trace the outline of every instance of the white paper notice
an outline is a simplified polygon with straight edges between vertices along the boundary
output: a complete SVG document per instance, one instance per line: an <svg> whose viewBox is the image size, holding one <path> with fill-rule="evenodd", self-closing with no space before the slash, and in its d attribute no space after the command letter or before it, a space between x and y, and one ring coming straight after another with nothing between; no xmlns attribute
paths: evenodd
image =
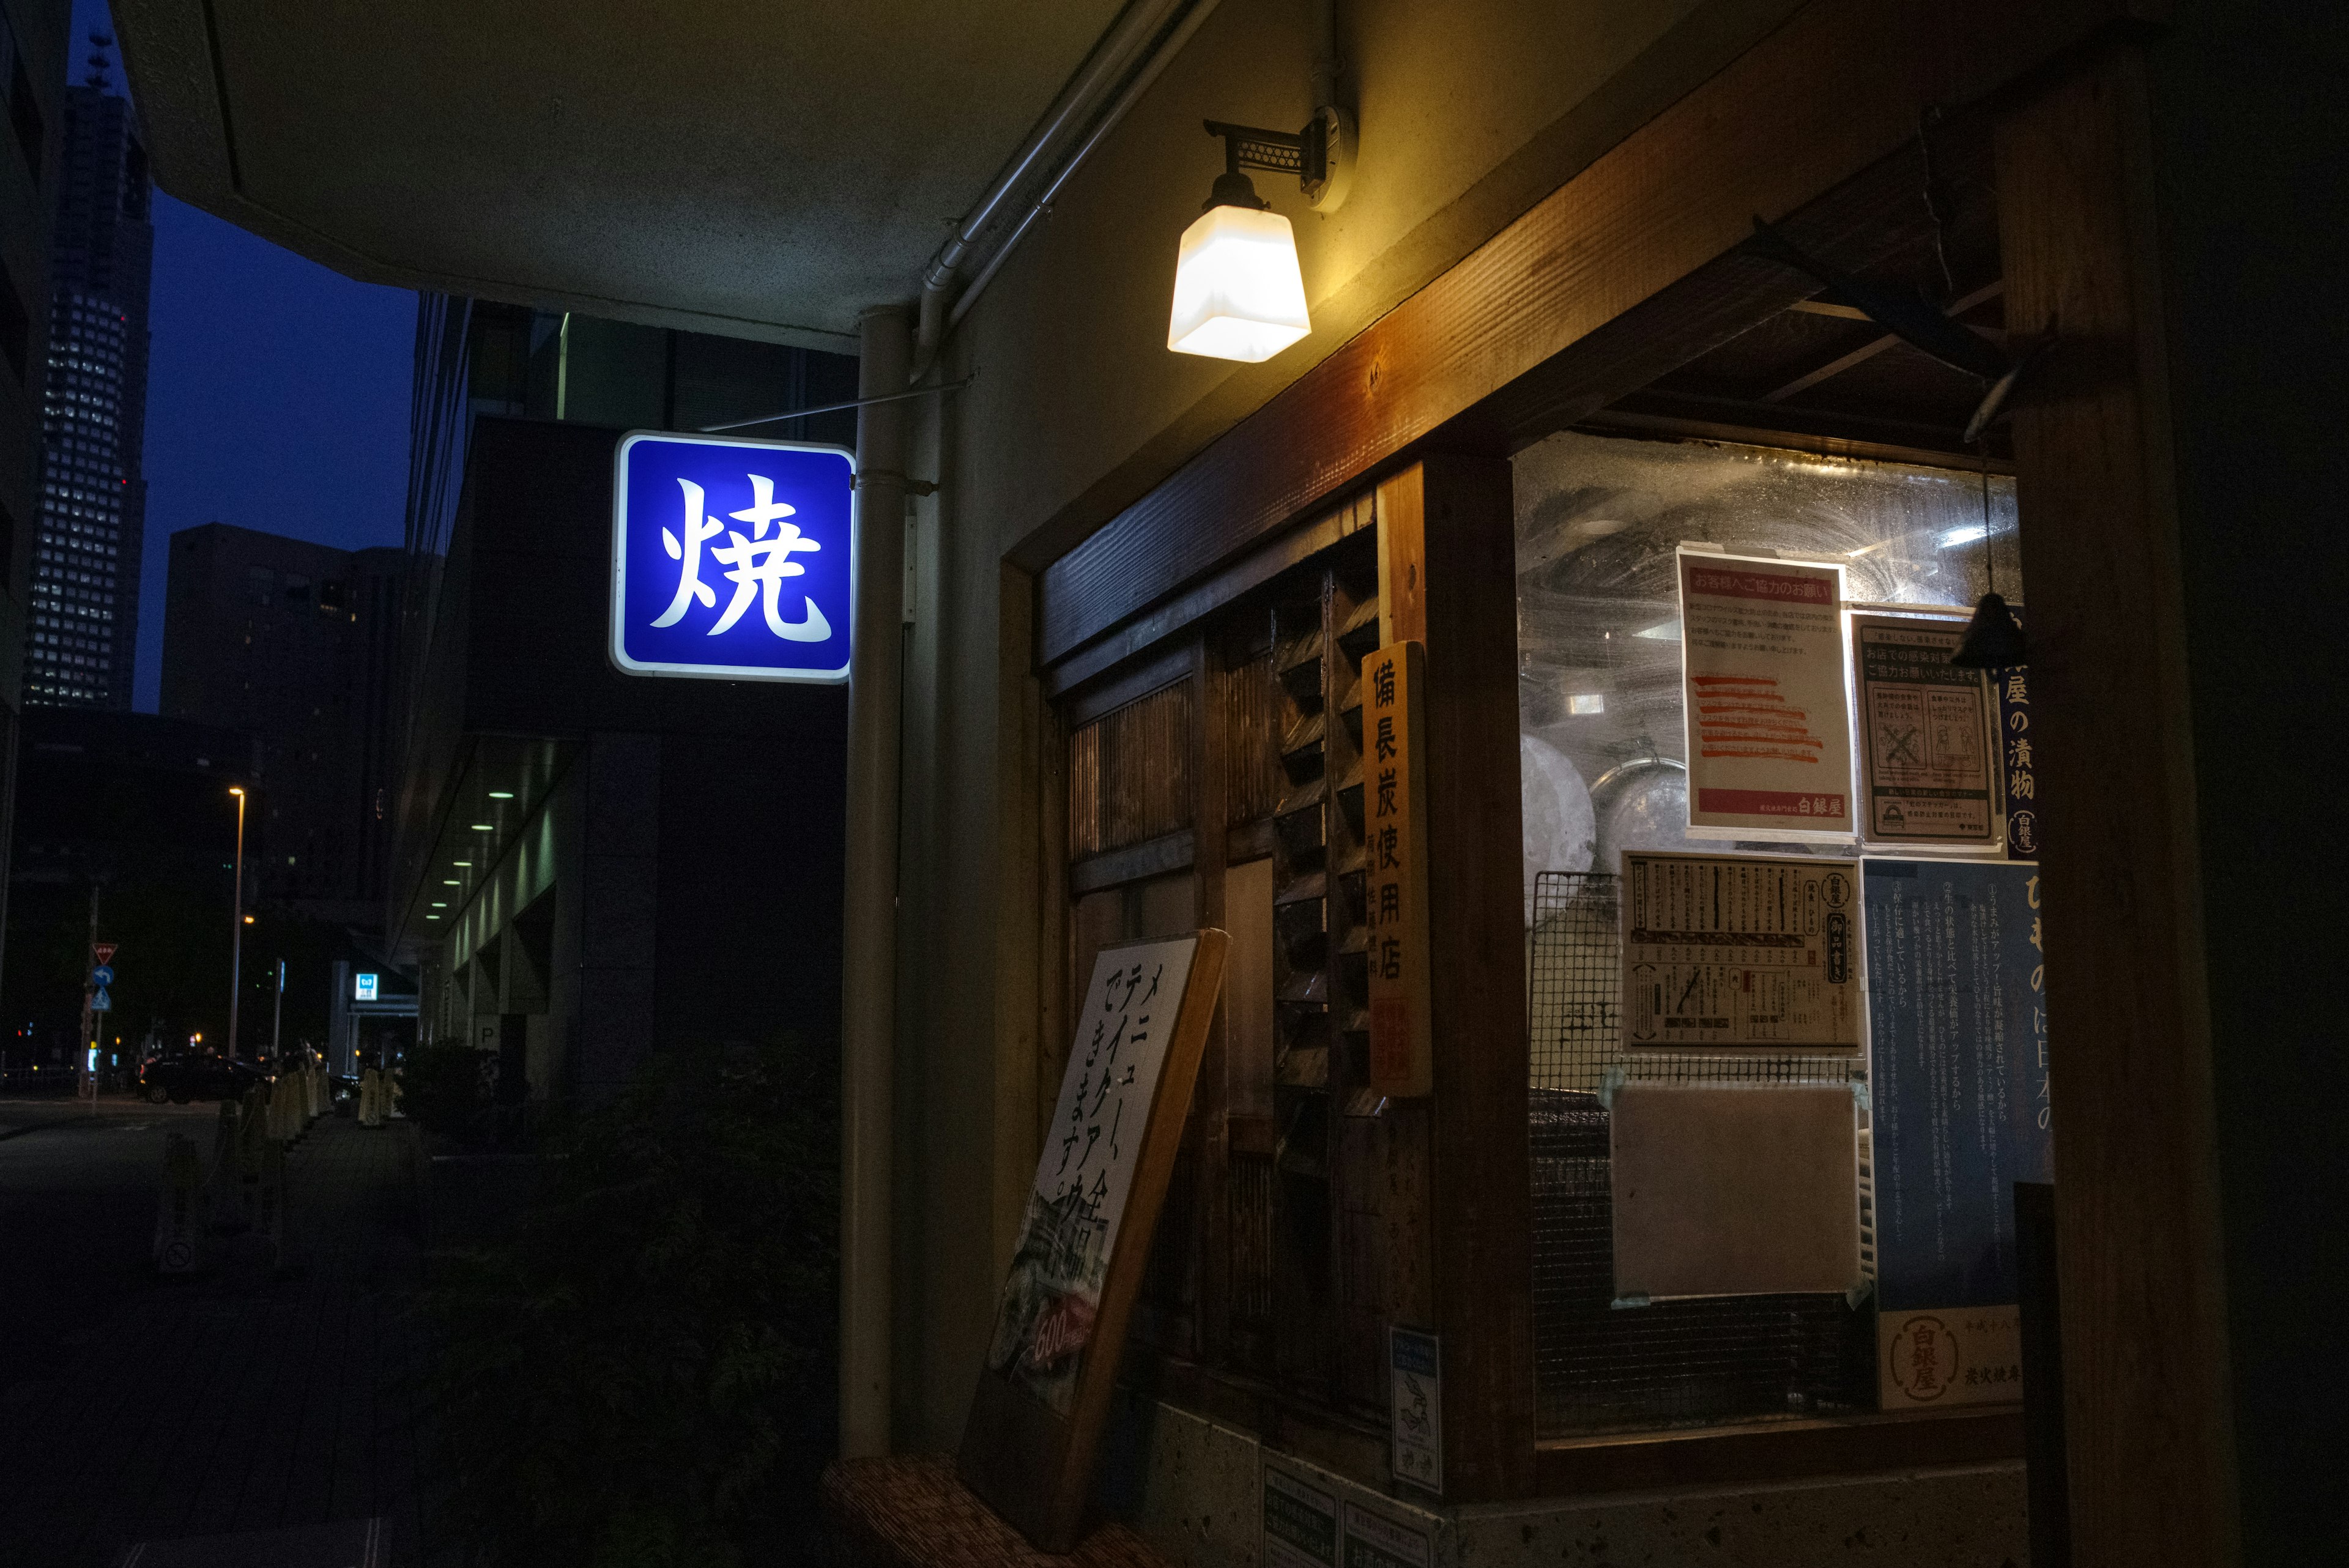
<svg viewBox="0 0 2349 1568"><path fill-rule="evenodd" d="M1396 1477L1440 1495L1443 1490L1443 1451L1441 1348L1438 1335L1390 1324L1389 1334L1391 1384L1392 1471Z"/></svg>
<svg viewBox="0 0 2349 1568"><path fill-rule="evenodd" d="M1981 670L1951 664L1967 625L1963 619L1860 615L1852 618L1861 745L1866 836L1876 842L1994 848L2002 826L1994 767L1990 692Z"/></svg>
<svg viewBox="0 0 2349 1568"><path fill-rule="evenodd" d="M1849 834L1853 828L1850 791L1852 758L1846 703L1846 653L1840 614L1842 567L1745 558L1683 549L1679 557L1691 827L1765 836L1788 833Z"/></svg>
<svg viewBox="0 0 2349 1568"><path fill-rule="evenodd" d="M1765 1049L1775 1051L1857 1051L1861 1044L1858 862L1852 859L1698 855L1626 851L1622 858L1622 1019L1625 1044L1633 1049Z"/></svg>

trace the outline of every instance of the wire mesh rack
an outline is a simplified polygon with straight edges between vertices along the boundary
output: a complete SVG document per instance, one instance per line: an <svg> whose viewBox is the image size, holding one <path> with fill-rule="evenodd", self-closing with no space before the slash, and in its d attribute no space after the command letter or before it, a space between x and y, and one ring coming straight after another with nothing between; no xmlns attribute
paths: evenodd
<svg viewBox="0 0 2349 1568"><path fill-rule="evenodd" d="M1547 872L1537 877L1529 958L1537 1427L1543 1437L1854 1409L1873 1406L1874 1303L1853 1307L1835 1295L1758 1295L1671 1301L1636 1308L1614 1308L1609 1118L1599 1091L1608 1081L1864 1083L1865 1057L1625 1052L1619 1026L1620 965L1618 877L1611 874ZM1863 1129L1860 1157L1863 1179L1870 1165Z"/></svg>

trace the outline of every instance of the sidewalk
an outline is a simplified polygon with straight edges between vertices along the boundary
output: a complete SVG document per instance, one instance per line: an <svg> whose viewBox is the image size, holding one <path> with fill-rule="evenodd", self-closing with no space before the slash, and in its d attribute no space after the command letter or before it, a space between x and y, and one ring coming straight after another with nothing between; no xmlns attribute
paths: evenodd
<svg viewBox="0 0 2349 1568"><path fill-rule="evenodd" d="M109 1254L111 1300L89 1303L77 1323L53 1324L53 1353L32 1360L0 1347L0 1565L10 1568L108 1568L132 1543L251 1532L278 1532L380 1517L389 1562L419 1561L416 1417L402 1381L412 1362L411 1329L401 1314L419 1280L416 1142L405 1123L375 1132L327 1116L290 1154L287 1177L292 1238L307 1267L298 1278L273 1279L252 1245L233 1247L207 1277L168 1282L126 1265L147 1255L166 1127L189 1132L209 1158L212 1120L147 1106L150 1120L83 1107L84 1127L53 1124L0 1145L0 1180L55 1169L59 1192L78 1171L137 1168L141 1204L119 1190L128 1174L108 1176L103 1220L79 1240L60 1228L66 1205L11 1200L10 1272L80 1266L84 1247Z"/></svg>

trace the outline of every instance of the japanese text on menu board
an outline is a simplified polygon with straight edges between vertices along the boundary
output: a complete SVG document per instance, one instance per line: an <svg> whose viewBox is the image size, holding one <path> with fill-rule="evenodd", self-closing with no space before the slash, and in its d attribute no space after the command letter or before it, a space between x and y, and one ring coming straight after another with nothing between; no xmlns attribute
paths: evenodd
<svg viewBox="0 0 2349 1568"><path fill-rule="evenodd" d="M1846 859L1725 857L1627 851L1623 857L1622 1027L1626 1046L1643 1049L1750 1048L1854 1051L1861 1044L1858 862Z"/></svg>
<svg viewBox="0 0 2349 1568"><path fill-rule="evenodd" d="M1683 551L1678 556L1692 831L1755 835L1847 834L1852 830L1850 739L1846 707L1841 568Z"/></svg>
<svg viewBox="0 0 2349 1568"><path fill-rule="evenodd" d="M1425 670L1423 645L1406 640L1381 649L1363 659L1362 677L1367 695L1364 771L1367 783L1365 914L1369 935L1370 1085L1380 1094L1407 1098L1433 1093L1428 986L1428 937L1423 741L1419 707Z"/></svg>
<svg viewBox="0 0 2349 1568"><path fill-rule="evenodd" d="M1071 1060L1024 1216L1020 1241L1002 1293L988 1365L1061 1415L1072 1408L1077 1377L1092 1333L1198 939L1187 937L1109 948L1098 957L1085 997Z"/></svg>

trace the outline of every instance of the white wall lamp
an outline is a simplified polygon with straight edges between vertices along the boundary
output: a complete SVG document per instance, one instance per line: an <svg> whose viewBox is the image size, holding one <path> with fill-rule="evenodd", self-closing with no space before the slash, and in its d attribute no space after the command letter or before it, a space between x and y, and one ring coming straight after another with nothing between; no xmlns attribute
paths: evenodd
<svg viewBox="0 0 2349 1568"><path fill-rule="evenodd" d="M1350 179L1352 123L1340 110L1324 109L1297 134L1206 121L1206 130L1225 142L1226 169L1216 181L1203 212L1181 237L1168 343L1172 351L1250 363L1264 361L1305 337L1311 327L1290 223L1257 196L1246 171L1294 174L1311 203L1326 210L1341 202Z"/></svg>

